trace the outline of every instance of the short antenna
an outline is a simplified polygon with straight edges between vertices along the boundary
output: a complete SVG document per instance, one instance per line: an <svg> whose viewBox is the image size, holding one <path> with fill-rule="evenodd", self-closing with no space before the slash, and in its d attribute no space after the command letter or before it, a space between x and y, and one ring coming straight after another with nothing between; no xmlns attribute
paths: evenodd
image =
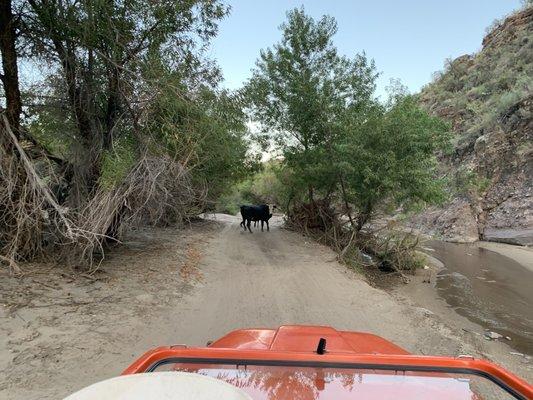
<svg viewBox="0 0 533 400"><path fill-rule="evenodd" d="M322 355L326 352L326 339L324 338L320 338L320 340L319 340L316 352L317 354Z"/></svg>

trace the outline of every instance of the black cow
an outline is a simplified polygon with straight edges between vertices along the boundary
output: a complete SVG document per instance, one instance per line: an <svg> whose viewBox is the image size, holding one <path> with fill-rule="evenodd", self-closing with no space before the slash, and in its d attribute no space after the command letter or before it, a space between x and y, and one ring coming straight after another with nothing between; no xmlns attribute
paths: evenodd
<svg viewBox="0 0 533 400"><path fill-rule="evenodd" d="M261 221L260 219L252 219L253 223L254 221L253 227L254 225L254 229L256 227L258 222L262 222ZM276 210L277 207L274 203L272 206L273 211ZM266 205L267 207L269 206L267 205Z"/></svg>
<svg viewBox="0 0 533 400"><path fill-rule="evenodd" d="M252 221L261 221L261 230L263 231L265 221L267 226L267 231L269 231L269 220L272 216L268 205L262 205L241 206L240 209L241 215L243 219L240 225L246 230L247 227L251 234L252 232L250 226Z"/></svg>

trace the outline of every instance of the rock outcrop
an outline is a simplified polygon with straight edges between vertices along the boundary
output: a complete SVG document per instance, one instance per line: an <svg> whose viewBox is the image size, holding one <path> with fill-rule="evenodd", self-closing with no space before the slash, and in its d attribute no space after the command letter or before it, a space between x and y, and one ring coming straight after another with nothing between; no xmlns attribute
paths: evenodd
<svg viewBox="0 0 533 400"><path fill-rule="evenodd" d="M505 19L501 24L499 24L486 35L482 42L483 48L485 49L490 46L500 47L515 40L523 30L531 29L530 23L533 17L533 7L529 7L522 11L514 14Z"/></svg>
<svg viewBox="0 0 533 400"><path fill-rule="evenodd" d="M443 207L430 209L414 218L412 222L417 228L449 240L459 241L494 240L520 244L533 244L533 7L529 7L510 16L498 25L484 38L482 51L473 55L465 55L449 62L445 70L420 93L421 104L433 113L450 122L454 133L453 151L440 156L442 172L450 182L450 201Z"/></svg>

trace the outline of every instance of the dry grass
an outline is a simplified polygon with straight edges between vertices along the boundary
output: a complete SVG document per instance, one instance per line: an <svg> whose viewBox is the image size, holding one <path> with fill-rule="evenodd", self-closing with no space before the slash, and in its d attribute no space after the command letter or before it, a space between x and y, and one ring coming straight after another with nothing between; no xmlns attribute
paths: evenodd
<svg viewBox="0 0 533 400"><path fill-rule="evenodd" d="M179 274L182 279L187 282L193 281L196 282L201 282L203 279L203 275L199 269L199 265L202 258L202 254L195 243L193 243L188 245L185 254L185 260L180 267Z"/></svg>
<svg viewBox="0 0 533 400"><path fill-rule="evenodd" d="M3 115L0 121L0 264L6 265L12 273L22 274L23 270L19 265L21 261L33 260L44 256L64 261L69 267L84 266L88 274L93 274L98 268L105 254L108 241L119 241L124 226L147 225L166 225L178 222L197 214L205 201L207 189L193 184L189 171L179 162L165 155L154 156L141 155L124 180L111 189L100 187L76 208L68 208L59 204L51 188L61 180L52 174L53 167L48 164L46 182L37 170L35 161L30 157L12 131Z"/></svg>
<svg viewBox="0 0 533 400"><path fill-rule="evenodd" d="M338 253L338 260L343 263L362 271L366 274L370 273L371 282L392 275L404 282L409 282L409 277L405 274L412 274L415 270L423 265L423 261L417 251L419 242L417 236L409 232L399 232L392 226L386 225L380 228L358 232L351 227L350 221L339 213L325 199L311 204L303 204L293 209L288 218L287 226L291 229L301 232L319 242L329 246Z"/></svg>

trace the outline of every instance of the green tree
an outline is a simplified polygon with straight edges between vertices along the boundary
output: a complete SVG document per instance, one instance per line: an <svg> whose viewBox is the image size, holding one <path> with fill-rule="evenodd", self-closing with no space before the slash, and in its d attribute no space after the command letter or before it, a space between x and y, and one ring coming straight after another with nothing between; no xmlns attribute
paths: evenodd
<svg viewBox="0 0 533 400"><path fill-rule="evenodd" d="M331 39L337 31L337 25L333 17L325 16L317 21L305 14L304 8L300 8L287 12L287 22L281 26L282 40L272 48L261 51L257 66L246 88L253 116L257 120L261 122L264 134L258 138L263 142L272 139L273 144L282 151L288 164L297 171L298 184L307 187L309 200L313 202L314 190L326 186L330 179L330 171L323 166L323 151L335 140L339 130L336 122L347 109L361 110L365 109L370 100L374 87L374 82L377 75L372 61L367 60L364 54L358 55L352 59L339 55Z"/></svg>
<svg viewBox="0 0 533 400"><path fill-rule="evenodd" d="M31 259L47 246L63 245L60 251L90 262L105 239L119 237L121 223L169 223L196 215L214 202L224 189L244 176L253 160L248 153L247 132L240 94L227 92L218 87L222 75L215 63L206 57L206 47L217 32L219 22L229 11L229 7L219 0L82 0L14 0L1 2L0 37L3 71L0 77L7 99L9 123L20 138L28 139L37 149L28 158L13 156L9 144L18 142L0 128L0 157L4 174L0 174L0 212L0 255L10 262L16 258ZM18 95L17 57L32 66L46 65L34 86ZM21 99L24 112L19 133L17 126L21 112ZM33 179L35 173L43 174L42 181ZM43 152L54 165L42 160ZM34 161L22 164L21 159Z"/></svg>
<svg viewBox="0 0 533 400"><path fill-rule="evenodd" d="M345 203L352 205L356 211L354 227L359 230L369 221L375 211L379 209L413 205L438 203L444 199L444 182L436 177L437 162L434 154L447 145L449 138L447 125L437 118L431 116L418 106L416 99L408 95L400 94L392 96L388 105L374 104L371 111L365 115L365 120L361 121L360 116L347 113L344 123L345 134L335 145L336 167L341 178L342 198Z"/></svg>
<svg viewBox="0 0 533 400"><path fill-rule="evenodd" d="M247 89L253 117L262 123L264 134L259 140L270 139L283 152L285 168L280 179L289 189L289 197L302 201L305 191L312 206L317 194L343 208L355 230L360 230L378 208L388 205L407 205L415 203L439 201L443 195L441 182L434 179L435 151L445 145L447 138L445 125L419 108L415 100L396 82L393 86L389 104L381 104L373 97L376 75L374 64L363 54L350 59L339 55L331 39L338 29L333 18L325 16L316 22L301 9L294 9L287 14L287 22L281 26L282 40L271 49L262 51Z"/></svg>
<svg viewBox="0 0 533 400"><path fill-rule="evenodd" d="M36 62L43 61L49 63L60 84L52 94L62 96L70 114L67 118L74 122L76 130L71 150L71 202L75 207L81 204L97 189L104 154L112 150L114 141L125 135L134 135L138 142L142 142L139 120L148 98L141 98L140 93L145 94L148 81L154 78L151 68L178 75L187 90L194 90L203 85L214 86L219 79L218 69L203 59L203 47L217 33L217 22L227 14L228 8L217 0L196 0L187 2L134 0L93 0L89 1L63 0L29 0L21 6L22 21L21 29L26 57Z"/></svg>
<svg viewBox="0 0 533 400"><path fill-rule="evenodd" d="M146 122L142 128L143 136L152 138L151 145L153 150L173 155L181 164L192 172L195 182L208 189L208 199L211 203L225 190L228 185L243 178L252 166L253 160L248 154L248 142L245 137L248 131L245 122L241 96L224 90L215 90L205 87L198 91L188 92L178 76L170 74L161 77L150 86L150 90L158 94L146 110Z"/></svg>

